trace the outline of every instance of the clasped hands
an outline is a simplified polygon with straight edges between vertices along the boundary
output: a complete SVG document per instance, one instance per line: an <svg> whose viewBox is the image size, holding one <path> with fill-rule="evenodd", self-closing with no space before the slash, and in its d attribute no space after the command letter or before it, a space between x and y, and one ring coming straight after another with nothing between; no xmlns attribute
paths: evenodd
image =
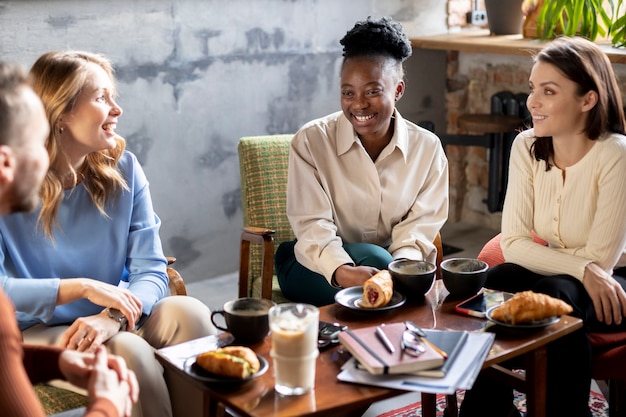
<svg viewBox="0 0 626 417"><path fill-rule="evenodd" d="M79 387L87 389L90 400L97 398L107 398L115 405L120 416L130 417L133 404L137 402L139 391L138 383L134 372L128 369L124 360L118 356L108 354L104 346L99 346L94 354L84 353L73 350L64 350L59 357L59 369L69 382Z"/></svg>

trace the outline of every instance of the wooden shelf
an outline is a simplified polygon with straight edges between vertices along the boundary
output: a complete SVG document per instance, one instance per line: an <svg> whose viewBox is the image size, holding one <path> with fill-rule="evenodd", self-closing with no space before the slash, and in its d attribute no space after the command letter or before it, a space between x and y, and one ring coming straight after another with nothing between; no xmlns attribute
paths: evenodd
<svg viewBox="0 0 626 417"><path fill-rule="evenodd" d="M471 53L502 54L505 55L530 56L541 49L548 42L536 39L523 38L521 34L511 35L490 35L489 30L480 30L472 29L453 33L424 37L415 37L410 39L413 47L422 49L456 51ZM626 49L620 48L613 48L608 41L604 42L597 41L597 44L607 55L612 63L626 64Z"/></svg>

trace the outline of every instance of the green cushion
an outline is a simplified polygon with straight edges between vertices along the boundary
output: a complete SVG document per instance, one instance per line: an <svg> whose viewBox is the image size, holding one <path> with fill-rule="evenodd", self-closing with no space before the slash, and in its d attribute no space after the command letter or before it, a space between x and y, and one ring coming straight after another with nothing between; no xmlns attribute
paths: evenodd
<svg viewBox="0 0 626 417"><path fill-rule="evenodd" d="M46 384L38 384L33 387L41 402L47 415L54 414L81 407L86 407L88 403L87 397L68 390L59 388Z"/></svg>
<svg viewBox="0 0 626 417"><path fill-rule="evenodd" d="M274 236L275 250L280 243L295 238L286 214L286 202L287 172L290 142L293 135L277 135L244 137L240 139L238 147L241 181L241 186L243 217L243 226L253 226L271 229L276 232ZM251 245L251 257L249 281L249 286L252 290L251 296L260 297L261 279L261 245ZM276 301L286 300L281 295L275 276L274 278L272 298Z"/></svg>

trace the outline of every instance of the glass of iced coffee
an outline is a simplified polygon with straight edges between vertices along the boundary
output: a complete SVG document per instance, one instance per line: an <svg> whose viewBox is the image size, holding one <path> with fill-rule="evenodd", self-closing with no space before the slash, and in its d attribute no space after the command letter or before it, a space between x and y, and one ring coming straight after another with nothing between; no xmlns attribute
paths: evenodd
<svg viewBox="0 0 626 417"><path fill-rule="evenodd" d="M275 384L275 390L281 395L300 395L314 389L316 361L318 355L317 340L319 325L319 311L315 306L301 303L283 303L272 307L269 312L269 317L272 345L270 355L273 361Z"/></svg>

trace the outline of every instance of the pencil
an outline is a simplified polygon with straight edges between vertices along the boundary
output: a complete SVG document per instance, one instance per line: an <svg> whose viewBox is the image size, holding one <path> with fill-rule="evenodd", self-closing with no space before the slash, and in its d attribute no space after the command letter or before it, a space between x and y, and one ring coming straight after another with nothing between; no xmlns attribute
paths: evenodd
<svg viewBox="0 0 626 417"><path fill-rule="evenodd" d="M421 341L429 346L437 352L442 355L444 359L447 359L448 356L447 353L442 350L429 341L425 338L421 338Z"/></svg>

